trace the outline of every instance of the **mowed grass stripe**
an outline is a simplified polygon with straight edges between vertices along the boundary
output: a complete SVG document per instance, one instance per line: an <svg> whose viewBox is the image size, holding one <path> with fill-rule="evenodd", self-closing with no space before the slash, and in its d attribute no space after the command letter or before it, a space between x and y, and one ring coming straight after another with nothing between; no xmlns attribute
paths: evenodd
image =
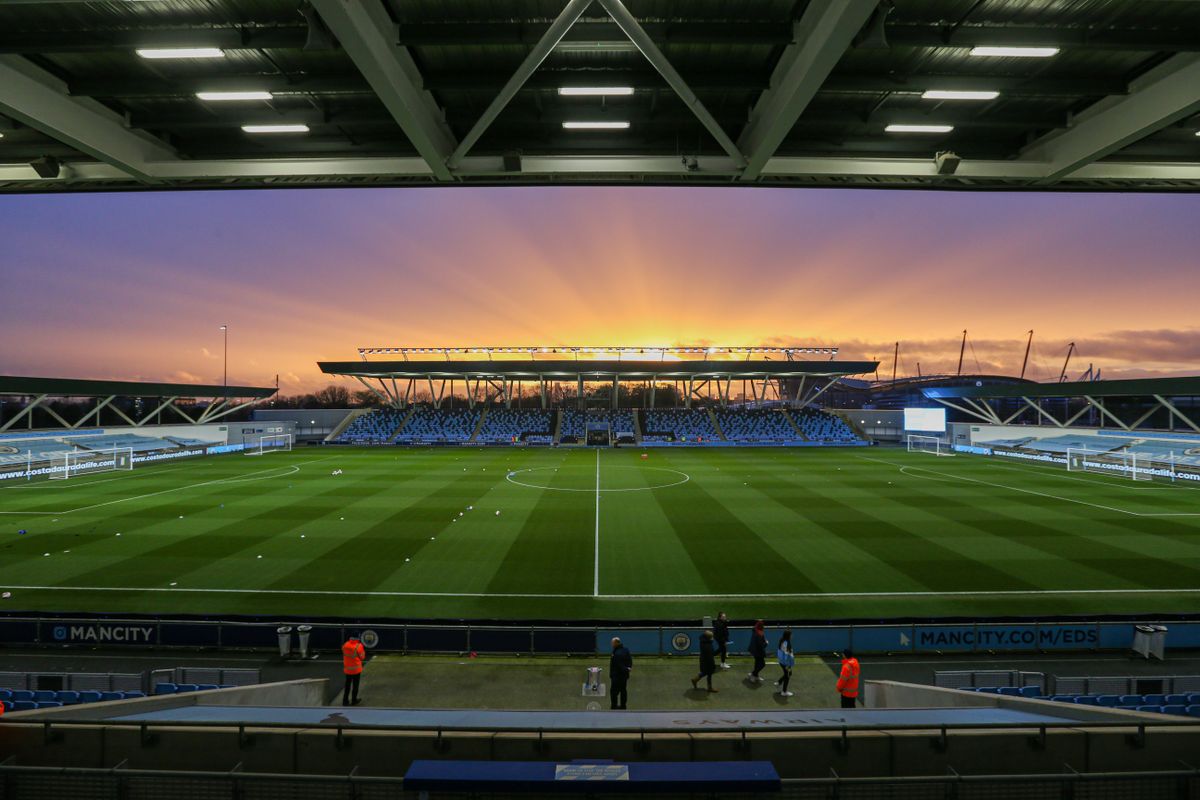
<svg viewBox="0 0 1200 800"><path fill-rule="evenodd" d="M387 491L387 485L372 486L366 481L329 482L321 491L307 490L317 483L314 476L303 483L284 484L268 492L240 498L256 512L246 515L247 508L231 509L230 497L224 497L226 508L188 504L182 521L169 516L157 522L157 527L129 530L109 547L124 546L123 559L117 563L104 564L55 582L88 585L143 586L196 577L203 571L213 571L227 584L235 580L237 586L260 586L261 568L254 557L273 539L283 533L291 534L312 521L342 513L348 496L362 497ZM303 507L294 501L297 495L304 497Z"/></svg>
<svg viewBox="0 0 1200 800"><path fill-rule="evenodd" d="M563 467L538 472L538 483L551 488L541 490L536 502L488 583L486 591L496 593L540 593L591 594L593 585L595 513L595 491L556 491L552 489L595 489L595 451L570 451ZM524 488L532 493L540 490Z"/></svg>
<svg viewBox="0 0 1200 800"><path fill-rule="evenodd" d="M718 482L714 475L706 474L670 490L654 493L672 532L687 553L694 567L702 576L709 591L715 593L756 592L820 592L820 587L807 575L735 515L704 486Z"/></svg>
<svg viewBox="0 0 1200 800"><path fill-rule="evenodd" d="M452 463L467 466L463 472L446 470L430 491L423 491L400 503L389 504L387 513L370 524L353 526L356 533L340 539L336 545L323 551L315 562L274 578L267 588L308 588L312 589L347 588L348 581L357 590L369 591L381 586L389 576L404 564L404 557L412 558L447 524L454 513L479 499L495 484L495 476L487 473L484 468L503 473L502 451L494 451L490 457L477 460L469 457ZM401 474L410 487L415 480L431 476L419 464Z"/></svg>

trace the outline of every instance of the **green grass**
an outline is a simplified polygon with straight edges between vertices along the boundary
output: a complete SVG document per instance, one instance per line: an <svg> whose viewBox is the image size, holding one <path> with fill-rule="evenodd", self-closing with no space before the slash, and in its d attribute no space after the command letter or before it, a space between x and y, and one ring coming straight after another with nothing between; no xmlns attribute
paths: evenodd
<svg viewBox="0 0 1200 800"><path fill-rule="evenodd" d="M797 619L1193 612L1200 597L1200 489L1128 480L967 456L944 458L889 449L656 449L643 461L638 450L506 449L303 449L257 457L234 455L0 489L0 587L13 593L0 609L57 611L534 619L693 619L722 607L736 616Z"/></svg>

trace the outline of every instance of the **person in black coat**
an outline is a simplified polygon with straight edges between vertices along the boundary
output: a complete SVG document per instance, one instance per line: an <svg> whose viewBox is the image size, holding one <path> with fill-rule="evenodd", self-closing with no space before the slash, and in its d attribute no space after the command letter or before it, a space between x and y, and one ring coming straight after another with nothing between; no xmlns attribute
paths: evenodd
<svg viewBox="0 0 1200 800"><path fill-rule="evenodd" d="M619 638L615 637L612 640L612 654L610 658L610 687L611 709L616 710L624 710L627 706L627 684L632 668L632 657L630 651L624 646Z"/></svg>
<svg viewBox="0 0 1200 800"><path fill-rule="evenodd" d="M714 634L711 630L706 630L699 643L700 673L690 680L694 689L698 688L698 683L701 678L707 679L707 691L711 693L719 692L712 685L712 676L716 669Z"/></svg>
<svg viewBox="0 0 1200 800"><path fill-rule="evenodd" d="M723 611L718 613L717 617L713 624L713 631L718 654L720 658L720 668L725 669L732 668L726 662L727 658L729 641L729 623L726 615Z"/></svg>
<svg viewBox="0 0 1200 800"><path fill-rule="evenodd" d="M748 650L754 661L753 671L746 676L752 682L758 683L763 681L760 673L765 666L765 662L768 645L765 633L765 625L763 620L757 620L750 641Z"/></svg>

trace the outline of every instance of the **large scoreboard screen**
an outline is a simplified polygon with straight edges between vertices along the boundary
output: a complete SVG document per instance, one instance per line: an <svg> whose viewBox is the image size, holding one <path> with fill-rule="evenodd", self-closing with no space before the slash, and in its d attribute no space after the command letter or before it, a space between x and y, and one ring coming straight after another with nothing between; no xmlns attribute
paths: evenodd
<svg viewBox="0 0 1200 800"><path fill-rule="evenodd" d="M944 408L904 408L904 430L909 431L927 433L944 433L946 429L946 414Z"/></svg>

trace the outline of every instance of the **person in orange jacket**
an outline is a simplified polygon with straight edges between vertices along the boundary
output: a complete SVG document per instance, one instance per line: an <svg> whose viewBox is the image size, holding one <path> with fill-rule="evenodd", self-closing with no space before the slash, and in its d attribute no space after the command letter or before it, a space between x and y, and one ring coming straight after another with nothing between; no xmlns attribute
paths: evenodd
<svg viewBox="0 0 1200 800"><path fill-rule="evenodd" d="M860 666L851 649L847 648L842 652L841 669L837 684L837 689L841 697L841 708L855 708L859 690Z"/></svg>
<svg viewBox="0 0 1200 800"><path fill-rule="evenodd" d="M365 648L356 633L352 633L347 641L342 645L343 665L345 679L342 706L357 705L361 702L358 695L363 667L363 663L366 658Z"/></svg>

